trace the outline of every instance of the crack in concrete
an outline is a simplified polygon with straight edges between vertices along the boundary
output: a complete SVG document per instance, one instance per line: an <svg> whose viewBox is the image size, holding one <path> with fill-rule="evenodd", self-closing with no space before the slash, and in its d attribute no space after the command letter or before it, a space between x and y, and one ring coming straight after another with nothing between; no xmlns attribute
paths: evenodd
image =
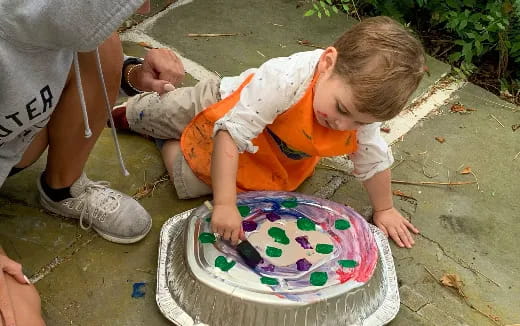
<svg viewBox="0 0 520 326"><path fill-rule="evenodd" d="M461 258L457 257L453 254L449 254L447 250L438 242L428 237L421 233L420 232L419 236L437 245L439 249L443 252L444 255L460 266L464 268L469 270L475 274L481 276L490 282L500 287L501 287L501 285L473 267L472 268L471 264L465 261Z"/></svg>
<svg viewBox="0 0 520 326"><path fill-rule="evenodd" d="M52 259L53 260L41 267L39 271L34 274L29 278L32 284L34 284L42 279L63 263L68 261L82 248L88 245L98 235L94 233L94 235L81 244L77 247L74 245L83 237L80 235L75 239L71 243L65 250L68 250L75 247L72 252L63 256L57 256Z"/></svg>
<svg viewBox="0 0 520 326"><path fill-rule="evenodd" d="M332 198L337 190L341 187L341 185L348 181L348 179L341 176L332 176L326 184L320 187L317 191L313 193L313 195L321 198L328 199Z"/></svg>
<svg viewBox="0 0 520 326"><path fill-rule="evenodd" d="M428 305L432 304L432 302L427 302L422 305L416 309L411 308L411 307L404 302L402 301L400 301L400 305L401 304L407 308L411 311L415 313L417 313L422 309Z"/></svg>
<svg viewBox="0 0 520 326"><path fill-rule="evenodd" d="M417 313L418 312L428 305L432 304L432 302L427 302L425 303L419 307L418 306L417 310L413 311Z"/></svg>

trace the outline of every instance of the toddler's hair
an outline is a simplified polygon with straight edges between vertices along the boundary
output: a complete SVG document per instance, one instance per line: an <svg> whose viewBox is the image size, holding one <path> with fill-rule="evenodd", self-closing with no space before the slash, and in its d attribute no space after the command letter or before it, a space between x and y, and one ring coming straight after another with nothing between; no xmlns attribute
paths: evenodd
<svg viewBox="0 0 520 326"><path fill-rule="evenodd" d="M366 19L355 25L341 36L333 45L337 49L338 55L334 70L337 75L345 79L352 91L354 104L357 111L370 114L376 118L383 120L391 119L403 109L408 99L418 86L426 70L425 63L425 52L420 42L408 31L401 25L389 17L381 16Z"/></svg>

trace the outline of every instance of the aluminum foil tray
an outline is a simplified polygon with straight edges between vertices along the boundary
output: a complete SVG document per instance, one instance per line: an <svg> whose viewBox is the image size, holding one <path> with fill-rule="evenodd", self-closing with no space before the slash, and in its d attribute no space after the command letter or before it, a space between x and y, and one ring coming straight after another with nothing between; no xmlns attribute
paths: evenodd
<svg viewBox="0 0 520 326"><path fill-rule="evenodd" d="M174 216L163 225L160 240L158 263L156 301L163 315L177 325L206 325L217 326L234 324L242 326L287 325L384 325L395 317L399 309L399 298L396 274L389 244L384 234L376 227L365 222L362 217L349 207L303 194L279 192L250 192L239 195L238 202L239 208L254 206L256 211L243 213L247 238L252 240L264 226L268 227L277 222L304 217L308 215L319 216L315 221L316 231L329 235L334 246L334 251L327 255L308 258L314 263L302 269L294 265L273 269L268 260L263 262L253 271L243 264L232 248L226 242L218 241L207 243L200 241L200 235L210 236L210 213L204 205ZM359 246L374 246L378 256L363 257L364 261L373 262L357 268L348 269L350 282L343 283L331 276L324 286L309 285L309 274L316 273L325 275L326 267L336 263L344 257L353 243ZM222 252L228 259L223 263L234 262L232 269L228 270L216 267L216 258ZM347 225L358 233L334 229L334 222L348 220ZM364 285L353 280L361 280L366 273L372 276ZM270 280L277 280L276 284L260 282L260 278ZM365 234L364 238L352 238L357 233ZM259 250L258 244L251 242Z"/></svg>

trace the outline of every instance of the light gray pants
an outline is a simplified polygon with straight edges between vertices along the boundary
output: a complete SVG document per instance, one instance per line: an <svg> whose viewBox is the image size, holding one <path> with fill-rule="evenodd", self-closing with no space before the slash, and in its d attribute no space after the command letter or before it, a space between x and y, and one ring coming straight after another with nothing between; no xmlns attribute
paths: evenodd
<svg viewBox="0 0 520 326"><path fill-rule="evenodd" d="M216 79L209 79L198 82L194 87L185 87L176 89L160 96L156 93L143 93L130 98L127 104L126 116L131 130L141 134L164 140L179 140L184 129L193 118L204 109L220 100L220 94L219 90L220 80ZM181 153L175 160L173 168L173 182L179 198L185 199L198 197L212 193L211 188L195 176Z"/></svg>

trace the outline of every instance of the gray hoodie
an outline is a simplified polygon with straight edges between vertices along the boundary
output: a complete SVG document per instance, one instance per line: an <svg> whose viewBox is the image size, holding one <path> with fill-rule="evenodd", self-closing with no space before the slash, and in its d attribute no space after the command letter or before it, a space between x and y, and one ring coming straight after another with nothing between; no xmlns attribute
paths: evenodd
<svg viewBox="0 0 520 326"><path fill-rule="evenodd" d="M93 50L114 32L123 21L141 6L145 0L0 0L0 157L0 187L13 166L19 162L23 153L37 132L46 125L58 102L72 64L74 53Z"/></svg>

